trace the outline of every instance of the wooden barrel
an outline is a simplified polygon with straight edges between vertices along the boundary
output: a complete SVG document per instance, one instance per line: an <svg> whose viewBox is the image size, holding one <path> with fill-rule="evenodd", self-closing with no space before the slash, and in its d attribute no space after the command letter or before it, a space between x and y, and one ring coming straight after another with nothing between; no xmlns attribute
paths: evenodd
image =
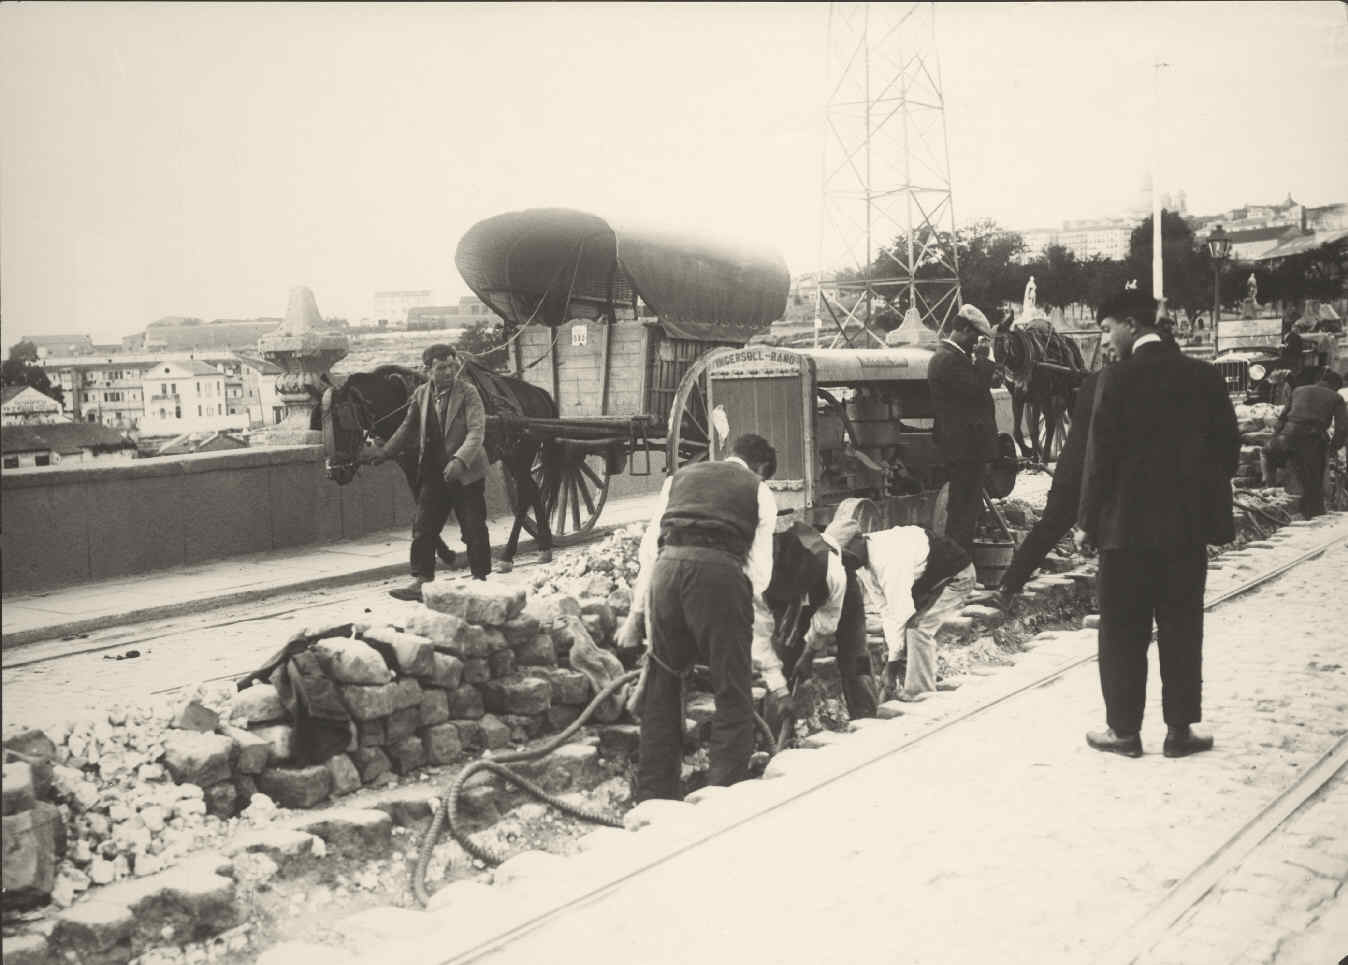
<svg viewBox="0 0 1348 965"><path fill-rule="evenodd" d="M1009 567L1015 552L1016 542L1009 540L974 540L972 548L972 558L978 582L985 587L994 587L999 585L1005 572Z"/></svg>

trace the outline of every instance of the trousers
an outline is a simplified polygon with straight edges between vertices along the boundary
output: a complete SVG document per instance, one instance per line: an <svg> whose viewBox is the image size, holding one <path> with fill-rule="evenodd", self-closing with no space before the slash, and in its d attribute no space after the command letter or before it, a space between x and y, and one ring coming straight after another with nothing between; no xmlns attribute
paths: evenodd
<svg viewBox="0 0 1348 965"><path fill-rule="evenodd" d="M913 615L905 626L905 645L907 653L904 686L905 691L912 693L935 691L937 683L937 648L936 633L948 617L965 605L976 587L976 574L973 566L969 565L953 577L930 604Z"/></svg>
<svg viewBox="0 0 1348 965"><path fill-rule="evenodd" d="M878 712L875 687L866 646L866 617L863 595L854 569L848 568L846 572L846 590L835 634L836 660L843 697L851 719L876 716ZM789 680L804 649L804 638L814 607L806 607L797 615L790 607L783 615L783 622L790 621L794 630L792 637L778 650L785 674Z"/></svg>
<svg viewBox="0 0 1348 965"><path fill-rule="evenodd" d="M1290 460L1301 484L1300 508L1304 518L1309 519L1325 513L1324 480L1328 447L1327 442L1322 435L1298 434L1289 437Z"/></svg>
<svg viewBox="0 0 1348 965"><path fill-rule="evenodd" d="M410 553L410 567L413 578L428 581L434 579L436 566L435 543L452 510L457 518L462 538L466 546L471 573L475 578L484 579L491 572L491 547L486 523L485 480L467 484L445 482L440 471L426 469L418 487L417 505L413 523Z"/></svg>
<svg viewBox="0 0 1348 965"><path fill-rule="evenodd" d="M715 708L710 737L708 784L726 786L746 778L754 739L751 652L753 625L752 587L739 562L730 554L711 548L665 546L653 567L649 601L652 659L642 698L636 800L681 798L683 727L682 690L685 676L695 663L705 663L710 669Z"/></svg>
<svg viewBox="0 0 1348 965"><path fill-rule="evenodd" d="M982 507L983 484L988 464L980 460L948 463L945 467L949 483L949 489L945 535L957 543L971 555L977 523Z"/></svg>
<svg viewBox="0 0 1348 965"><path fill-rule="evenodd" d="M1148 668L1147 655L1155 621L1162 686L1163 717L1169 726L1183 726L1201 720L1201 672L1204 617L1203 600L1207 570L1207 548L1201 546L1161 549L1106 549L1101 551L1097 587L1100 609L1098 640L1099 671L1108 724L1118 734L1126 736L1139 732L1144 714Z"/></svg>

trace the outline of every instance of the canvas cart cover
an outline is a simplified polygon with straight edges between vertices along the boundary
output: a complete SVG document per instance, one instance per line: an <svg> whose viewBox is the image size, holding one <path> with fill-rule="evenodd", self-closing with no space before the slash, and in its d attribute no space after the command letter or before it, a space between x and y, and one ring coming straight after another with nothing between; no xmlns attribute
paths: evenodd
<svg viewBox="0 0 1348 965"><path fill-rule="evenodd" d="M684 233L634 226L621 226L598 216L568 209L548 208L505 213L479 222L466 233L456 249L455 263L470 289L512 327L538 321L554 328L572 318L595 318L612 313L615 308L634 306L637 294L658 315L663 327L674 337L741 344L783 315L790 278L783 257L774 250L697 238Z"/></svg>

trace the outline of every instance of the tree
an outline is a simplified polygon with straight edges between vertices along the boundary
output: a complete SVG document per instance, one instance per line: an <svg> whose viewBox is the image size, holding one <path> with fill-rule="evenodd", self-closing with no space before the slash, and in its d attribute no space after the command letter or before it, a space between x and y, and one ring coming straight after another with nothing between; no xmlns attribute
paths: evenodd
<svg viewBox="0 0 1348 965"><path fill-rule="evenodd" d="M1027 272L1036 276L1037 300L1042 304L1050 307L1065 308L1071 304L1085 300L1087 288L1087 278L1082 263L1078 262L1073 252L1059 244L1048 245L1041 257L1027 265Z"/></svg>
<svg viewBox="0 0 1348 965"><path fill-rule="evenodd" d="M1096 309L1107 299L1119 293L1134 276L1130 264L1125 261L1107 259L1097 254L1081 264L1083 278L1083 291L1081 300L1092 309Z"/></svg>
<svg viewBox="0 0 1348 965"><path fill-rule="evenodd" d="M482 365L498 370L504 369L508 360L508 353L505 346L506 337L502 326L494 322L484 321L474 324L462 332L456 343L456 347L459 352L472 357Z"/></svg>
<svg viewBox="0 0 1348 965"><path fill-rule="evenodd" d="M1197 246L1191 229L1183 218L1174 212L1163 211L1162 226L1162 244L1164 287L1168 305L1173 309L1184 308L1190 316L1210 306L1212 297L1212 270L1210 257L1205 246ZM1152 243L1153 219L1149 215L1131 234L1127 266L1142 288L1149 289L1152 275Z"/></svg>
<svg viewBox="0 0 1348 965"><path fill-rule="evenodd" d="M22 340L10 348L8 357L0 366L0 381L6 386L30 386L58 402L64 404L64 393L62 387L52 384L48 376L38 362L37 348L32 341Z"/></svg>

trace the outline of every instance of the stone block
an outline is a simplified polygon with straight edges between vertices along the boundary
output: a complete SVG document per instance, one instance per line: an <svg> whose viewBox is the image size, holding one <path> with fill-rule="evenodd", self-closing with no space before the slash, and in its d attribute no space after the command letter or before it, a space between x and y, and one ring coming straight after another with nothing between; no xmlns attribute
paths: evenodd
<svg viewBox="0 0 1348 965"><path fill-rule="evenodd" d="M613 635L611 630L600 616L596 614L584 614L580 619L586 630L590 635L598 647L605 647L611 645L613 641Z"/></svg>
<svg viewBox="0 0 1348 965"><path fill-rule="evenodd" d="M3 801L3 816L7 817L22 812L31 810L37 803L33 777L33 769L28 763L18 762L3 765L3 777L0 781L0 791Z"/></svg>
<svg viewBox="0 0 1348 965"><path fill-rule="evenodd" d="M41 730L29 729L17 733L4 741L3 748L24 755L30 764L35 760L54 762L56 758L56 744Z"/></svg>
<svg viewBox="0 0 1348 965"><path fill-rule="evenodd" d="M469 658L464 661L464 667L462 678L462 684L482 684L492 678L491 670L489 661L485 658Z"/></svg>
<svg viewBox="0 0 1348 965"><path fill-rule="evenodd" d="M616 614L614 615L625 615L631 611L632 595L630 589L626 587L618 587L609 596L606 601Z"/></svg>
<svg viewBox="0 0 1348 965"><path fill-rule="evenodd" d="M213 733L219 725L219 717L216 713L205 706L199 699L193 698L181 707L174 716L171 726L178 729L194 731L200 733Z"/></svg>
<svg viewBox="0 0 1348 965"><path fill-rule="evenodd" d="M389 746L388 752L391 759L394 771L400 775L404 775L426 764L426 754L421 740L413 734Z"/></svg>
<svg viewBox="0 0 1348 965"><path fill-rule="evenodd" d="M255 683L249 687L236 693L232 700L227 717L232 721L241 722L246 725L274 723L287 720L287 715L276 688L268 683Z"/></svg>
<svg viewBox="0 0 1348 965"><path fill-rule="evenodd" d="M456 720L476 720L481 718L485 712L482 693L478 688L468 684L463 684L452 692L450 696L450 709L451 717Z"/></svg>
<svg viewBox="0 0 1348 965"><path fill-rule="evenodd" d="M432 673L434 648L429 638L418 634L400 632L390 627L377 627L365 631L361 636L368 642L382 644L393 657L395 668L399 674L418 677L426 677Z"/></svg>
<svg viewBox="0 0 1348 965"><path fill-rule="evenodd" d="M455 614L441 613L423 607L415 610L407 619L407 631L429 639L436 650L462 658L485 657L487 652L487 644L479 629Z"/></svg>
<svg viewBox="0 0 1348 965"><path fill-rule="evenodd" d="M546 731L546 715L529 716L525 715L507 714L500 718L511 730L512 740L523 743L540 736Z"/></svg>
<svg viewBox="0 0 1348 965"><path fill-rule="evenodd" d="M509 746L511 739L511 730L509 726L494 715L488 713L478 722L480 727L485 748L491 750L498 750Z"/></svg>
<svg viewBox="0 0 1348 965"><path fill-rule="evenodd" d="M5 937L3 944L3 965L42 965L57 960L50 950L48 940L44 935L35 933L27 933Z"/></svg>
<svg viewBox="0 0 1348 965"><path fill-rule="evenodd" d="M457 616L467 622L496 627L502 626L518 615L524 609L526 594L523 588L496 582L470 582L439 579L422 585L423 600L427 607L438 612Z"/></svg>
<svg viewBox="0 0 1348 965"><path fill-rule="evenodd" d="M204 789L204 799L207 813L216 817L227 819L234 816L238 811L238 793L233 780L227 780Z"/></svg>
<svg viewBox="0 0 1348 965"><path fill-rule="evenodd" d="M389 716L393 711L397 688L392 682L376 685L347 684L340 687L341 698L352 718L359 722L368 721Z"/></svg>
<svg viewBox="0 0 1348 965"><path fill-rule="evenodd" d="M551 703L551 689L549 681L540 678L516 676L489 681L482 686L485 707L493 713L519 714L531 716L545 714Z"/></svg>
<svg viewBox="0 0 1348 965"><path fill-rule="evenodd" d="M363 784L368 784L391 770L391 763L383 750L378 747L361 747L349 754L350 759L356 767L360 779Z"/></svg>
<svg viewBox="0 0 1348 965"><path fill-rule="evenodd" d="M530 641L515 650L515 662L521 666L531 666L554 667L557 663L557 649L550 634L540 633Z"/></svg>
<svg viewBox="0 0 1348 965"><path fill-rule="evenodd" d="M419 727L427 727L437 725L450 720L449 703L449 694L444 690L433 687L426 687L422 689L419 710Z"/></svg>
<svg viewBox="0 0 1348 965"><path fill-rule="evenodd" d="M387 746L392 746L404 740L415 732L420 725L420 705L395 711L387 720L386 725Z"/></svg>
<svg viewBox="0 0 1348 965"><path fill-rule="evenodd" d="M255 728L250 728L249 732L266 741L270 748L270 754L269 763L279 763L291 760L293 755L293 748L294 728L288 724L273 724Z"/></svg>
<svg viewBox="0 0 1348 965"><path fill-rule="evenodd" d="M325 765L332 774L332 796L341 796L354 792L361 787L362 781L360 773L350 757L346 754L337 754L328 760Z"/></svg>
<svg viewBox="0 0 1348 965"><path fill-rule="evenodd" d="M529 613L526 611L501 626L501 631L508 645L513 648L523 645L531 641L538 634L540 627L537 617Z"/></svg>
<svg viewBox="0 0 1348 965"><path fill-rule="evenodd" d="M313 855L313 848L316 838L312 835L295 829L278 827L270 827L236 836L226 847L226 854L257 853L266 855L276 864L281 877L290 877L299 873Z"/></svg>
<svg viewBox="0 0 1348 965"><path fill-rule="evenodd" d="M457 688L462 682L464 664L461 659L451 654L436 652L433 656L433 666L430 681L434 686L449 690Z"/></svg>
<svg viewBox="0 0 1348 965"><path fill-rule="evenodd" d="M609 638L617 628L618 622L615 611L606 601L607 595L604 600L588 600L583 602L581 606L582 617L587 616L596 616L600 618L601 625L605 628L604 633Z"/></svg>
<svg viewBox="0 0 1348 965"><path fill-rule="evenodd" d="M44 812L35 808L1 817L3 844L3 897L0 902L5 910L22 910L47 903L55 884L58 862L56 842L56 830L52 825L60 822L60 814L54 809Z"/></svg>
<svg viewBox="0 0 1348 965"><path fill-rule="evenodd" d="M181 730L167 732L163 740L164 750L164 764L177 783L192 783L205 787L228 780L231 775L231 759L234 752L234 743L230 738L223 735Z"/></svg>
<svg viewBox="0 0 1348 965"><path fill-rule="evenodd" d="M463 754L463 747L457 726L453 723L440 723L419 730L418 735L422 743L427 762L433 765L443 765L453 763Z"/></svg>
<svg viewBox="0 0 1348 965"><path fill-rule="evenodd" d="M485 740L479 720L459 720L453 722L458 734L460 742L466 751L481 751L485 745Z"/></svg>
<svg viewBox="0 0 1348 965"><path fill-rule="evenodd" d="M515 652L508 648L493 651L489 656L488 661L491 676L496 678L508 676L515 671L516 662Z"/></svg>
<svg viewBox="0 0 1348 965"><path fill-rule="evenodd" d="M560 668L539 668L528 671L528 675L548 680L550 684L552 705L568 705L582 707L588 703L592 695L592 687L589 677L578 671Z"/></svg>
<svg viewBox="0 0 1348 965"><path fill-rule="evenodd" d="M393 710L397 711L420 706L422 696L422 689L420 683L414 678L402 678L394 681Z"/></svg>
<svg viewBox="0 0 1348 965"><path fill-rule="evenodd" d="M373 686L390 683L394 675L387 662L377 649L362 640L345 637L324 639L312 645L312 651L325 674L340 684Z"/></svg>
<svg viewBox="0 0 1348 965"><path fill-rule="evenodd" d="M236 791L237 799L241 802L245 802L250 801L253 794L257 792L257 787L255 775L243 774L236 773L233 780Z"/></svg>
<svg viewBox="0 0 1348 965"><path fill-rule="evenodd" d="M234 769L237 773L250 774L260 773L268 765L272 752L272 743L258 733L224 724L221 728L221 734L231 740L235 746L234 755Z"/></svg>
<svg viewBox="0 0 1348 965"><path fill-rule="evenodd" d="M73 955L74 961L101 962L107 960L123 961L129 958L129 954L112 955L115 948L128 946L135 928L135 919L129 907L104 900L90 900L79 903L57 914L49 939L51 945Z"/></svg>
<svg viewBox="0 0 1348 965"><path fill-rule="evenodd" d="M699 693L689 698L685 710L687 717L702 725L709 725L714 719L716 714L715 701L713 695L705 693ZM816 661L816 669L819 661Z"/></svg>
<svg viewBox="0 0 1348 965"><path fill-rule="evenodd" d="M357 743L360 748L377 748L387 744L387 718L368 721L358 722L356 726L357 736Z"/></svg>
<svg viewBox="0 0 1348 965"><path fill-rule="evenodd" d="M480 632L489 656L503 649L510 649L507 640L500 628L492 627L480 627Z"/></svg>
<svg viewBox="0 0 1348 965"><path fill-rule="evenodd" d="M322 764L298 768L269 768L256 777L259 790L270 797L277 805L290 808L308 808L322 802L331 795L333 783L332 773Z"/></svg>
<svg viewBox="0 0 1348 965"><path fill-rule="evenodd" d="M549 731L561 731L572 724L580 716L581 708L573 705L554 704L549 709L545 717Z"/></svg>
<svg viewBox="0 0 1348 965"><path fill-rule="evenodd" d="M639 725L629 724L612 724L599 728L599 753L606 758L614 760L634 759L638 753L640 730Z"/></svg>
<svg viewBox="0 0 1348 965"><path fill-rule="evenodd" d="M392 821L390 815L382 810L344 807L326 809L292 824L295 830L323 839L328 848L328 853L344 858L365 859L379 859L388 857L392 849Z"/></svg>

